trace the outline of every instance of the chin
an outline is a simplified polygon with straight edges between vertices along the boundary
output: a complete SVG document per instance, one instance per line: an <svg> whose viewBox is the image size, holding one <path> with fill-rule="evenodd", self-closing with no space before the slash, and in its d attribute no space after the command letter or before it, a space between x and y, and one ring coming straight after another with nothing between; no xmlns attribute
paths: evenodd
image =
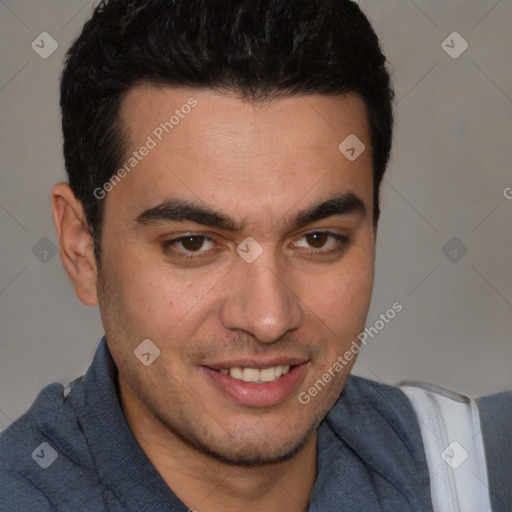
<svg viewBox="0 0 512 512"><path fill-rule="evenodd" d="M275 464L290 459L300 451L316 433L317 428L323 416L321 417L309 417L309 424L292 426L285 418L279 426L269 429L261 429L254 426L250 427L240 425L226 430L221 427L209 432L205 430L201 432L195 429L186 430L186 434L175 432L186 442L198 451L221 462L236 466L255 467Z"/></svg>
<svg viewBox="0 0 512 512"><path fill-rule="evenodd" d="M232 440L223 445L219 444L196 443L196 449L213 458L222 462L235 466L256 467L274 464L290 459L302 449L313 434L313 431L309 431L299 439L274 440L265 444L261 439L257 439L250 442Z"/></svg>

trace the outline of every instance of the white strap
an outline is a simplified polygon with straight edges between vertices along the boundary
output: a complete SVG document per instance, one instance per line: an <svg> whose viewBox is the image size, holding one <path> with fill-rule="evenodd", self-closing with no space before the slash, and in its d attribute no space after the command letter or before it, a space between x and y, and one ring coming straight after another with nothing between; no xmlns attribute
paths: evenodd
<svg viewBox="0 0 512 512"><path fill-rule="evenodd" d="M474 400L430 384L406 382L399 386L409 399L416 413L420 427L430 476L432 503L435 512L491 512L486 463L478 409Z"/></svg>

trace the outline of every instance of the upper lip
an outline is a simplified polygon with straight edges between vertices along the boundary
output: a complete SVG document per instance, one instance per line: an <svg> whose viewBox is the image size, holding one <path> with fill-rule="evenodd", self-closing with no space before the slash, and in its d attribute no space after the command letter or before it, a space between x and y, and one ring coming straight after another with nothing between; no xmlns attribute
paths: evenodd
<svg viewBox="0 0 512 512"><path fill-rule="evenodd" d="M257 359L259 360L251 359L234 359L227 361L203 364L203 366L216 370L233 368L237 367L246 368L263 369L278 366L296 366L308 362L308 359L293 357L287 357L284 356L280 357L274 357L271 359L265 360Z"/></svg>

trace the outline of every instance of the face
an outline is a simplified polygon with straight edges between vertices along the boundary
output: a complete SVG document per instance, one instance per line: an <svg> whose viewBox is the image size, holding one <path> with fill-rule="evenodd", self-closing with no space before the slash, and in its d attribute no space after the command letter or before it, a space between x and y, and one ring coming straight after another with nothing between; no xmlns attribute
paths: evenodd
<svg viewBox="0 0 512 512"><path fill-rule="evenodd" d="M333 364L351 347L364 327L373 283L375 233L372 221L373 184L369 129L364 104L358 96L331 97L316 95L293 97L257 105L211 91L137 86L123 100L121 118L127 129L126 171L106 188L98 298L109 347L117 366L124 407L135 407L164 428L169 436L212 456L236 464L262 464L288 458L305 444L339 396L355 358L333 372ZM337 147L353 133L367 148L352 162ZM323 384L312 397L307 391L324 375Z"/></svg>

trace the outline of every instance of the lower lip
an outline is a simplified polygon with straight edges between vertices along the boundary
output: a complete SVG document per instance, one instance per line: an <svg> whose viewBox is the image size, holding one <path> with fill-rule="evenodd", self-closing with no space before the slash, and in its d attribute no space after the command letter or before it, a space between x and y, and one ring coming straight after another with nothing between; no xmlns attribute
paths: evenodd
<svg viewBox="0 0 512 512"><path fill-rule="evenodd" d="M204 373L214 384L219 389L229 398L237 404L252 407L267 407L276 405L288 398L303 380L307 370L308 363L294 366L287 374L272 382L258 384L245 382L234 378L207 367L200 367Z"/></svg>

